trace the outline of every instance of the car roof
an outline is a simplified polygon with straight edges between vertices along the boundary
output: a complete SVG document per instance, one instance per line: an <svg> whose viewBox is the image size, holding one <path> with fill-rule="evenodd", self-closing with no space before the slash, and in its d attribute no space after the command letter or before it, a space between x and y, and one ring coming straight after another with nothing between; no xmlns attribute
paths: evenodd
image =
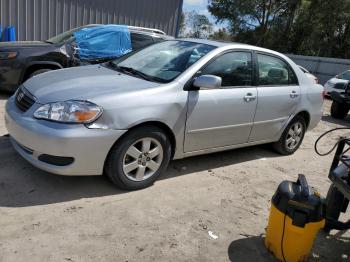
<svg viewBox="0 0 350 262"><path fill-rule="evenodd" d="M156 37L159 37L165 39L172 39L174 38L168 35L163 31L158 29L152 28L142 27L132 26L126 25L130 31L130 32L142 34L149 35ZM111 25L118 25L116 24L90 24L86 25L79 28L90 27L100 26Z"/></svg>
<svg viewBox="0 0 350 262"><path fill-rule="evenodd" d="M205 44L213 46L220 48L222 47L233 48L239 49L239 48L252 50L257 51L266 52L264 53L274 54L285 59L290 60L288 57L281 53L277 52L276 51L260 47L242 43L234 42L219 41L203 39L189 38L177 38L177 40L183 41L187 41L197 43Z"/></svg>
<svg viewBox="0 0 350 262"><path fill-rule="evenodd" d="M246 48L258 48L258 47L242 43L225 41L221 41L205 39L189 38L178 38L178 40L188 41L193 42L199 43L206 44L218 47L230 46L235 47L239 46L243 46Z"/></svg>

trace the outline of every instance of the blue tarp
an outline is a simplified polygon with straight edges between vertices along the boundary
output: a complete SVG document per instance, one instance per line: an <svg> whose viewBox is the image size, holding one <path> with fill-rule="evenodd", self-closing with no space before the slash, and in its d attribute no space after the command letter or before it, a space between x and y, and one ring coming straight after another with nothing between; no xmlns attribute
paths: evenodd
<svg viewBox="0 0 350 262"><path fill-rule="evenodd" d="M78 55L81 60L92 60L104 58L114 58L119 57L128 53L132 51L131 38L129 30L127 26L121 25L103 25L101 26L91 27L83 29L74 33L74 36L76 40L77 50Z"/></svg>

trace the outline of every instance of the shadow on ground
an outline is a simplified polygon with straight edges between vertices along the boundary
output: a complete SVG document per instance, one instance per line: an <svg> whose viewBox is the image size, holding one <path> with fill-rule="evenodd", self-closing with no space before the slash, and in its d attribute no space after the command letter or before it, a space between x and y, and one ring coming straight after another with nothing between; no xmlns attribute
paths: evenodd
<svg viewBox="0 0 350 262"><path fill-rule="evenodd" d="M340 232L334 231L337 233L335 234L332 232L332 235L328 235L322 231L318 236L317 240L315 241L313 253L313 257L311 261L323 261L327 262L340 261L350 261L350 238L342 236L346 231Z"/></svg>
<svg viewBox="0 0 350 262"><path fill-rule="evenodd" d="M4 93L0 93L0 100L6 100L12 95Z"/></svg>
<svg viewBox="0 0 350 262"><path fill-rule="evenodd" d="M228 254L230 262L250 262L254 261L265 262L273 262L277 261L267 250L264 245L264 237L260 236L249 236L249 237L241 239L236 240L231 243L228 249Z"/></svg>
<svg viewBox="0 0 350 262"><path fill-rule="evenodd" d="M350 115L348 115L345 119L341 120L340 119L336 119L329 115L324 115L322 118L322 120L330 123L340 125L346 127L350 127Z"/></svg>
<svg viewBox="0 0 350 262"><path fill-rule="evenodd" d="M126 193L125 191L118 190L105 176L75 177L53 175L33 167L18 155L13 148L7 135L0 137L0 207L12 207L33 206L75 200L83 198L91 198ZM236 164L261 158L279 157L279 155L262 147L253 147L236 150L172 161L167 170L160 179L168 179L197 172Z"/></svg>
<svg viewBox="0 0 350 262"><path fill-rule="evenodd" d="M329 235L321 231L316 240L314 246L312 253L310 257L310 262L315 261L330 262L339 261L350 261L350 239L348 238L342 237L342 232L338 232L338 234L334 235ZM249 262L253 261L266 262L276 262L277 260L267 250L264 245L264 236L249 236L249 237L241 239L236 240L231 243L228 249L228 254L230 262Z"/></svg>

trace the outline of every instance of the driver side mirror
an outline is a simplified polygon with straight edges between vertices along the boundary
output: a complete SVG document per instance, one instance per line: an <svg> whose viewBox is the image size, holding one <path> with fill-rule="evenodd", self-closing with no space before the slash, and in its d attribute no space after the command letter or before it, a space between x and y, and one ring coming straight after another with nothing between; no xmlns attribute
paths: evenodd
<svg viewBox="0 0 350 262"><path fill-rule="evenodd" d="M206 90L217 89L221 88L222 82L222 78L217 76L211 75L203 75L196 78L195 79L192 85L192 90L198 90L202 89Z"/></svg>

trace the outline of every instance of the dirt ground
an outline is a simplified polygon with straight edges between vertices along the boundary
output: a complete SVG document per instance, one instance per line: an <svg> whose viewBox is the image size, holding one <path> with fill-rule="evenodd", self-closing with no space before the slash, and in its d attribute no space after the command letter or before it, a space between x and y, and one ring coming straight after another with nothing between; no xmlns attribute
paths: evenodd
<svg viewBox="0 0 350 262"><path fill-rule="evenodd" d="M21 158L11 146L4 126L3 113L6 96L0 96L0 261L183 261L275 261L263 246L263 239L269 211L269 201L281 180L296 180L298 173L307 174L308 182L325 195L330 184L327 175L332 156L320 157L315 154L313 145L317 137L323 132L335 127L350 126L350 116L344 121L335 121L329 115L329 100L325 105L325 114L319 125L307 134L300 150L292 156L282 157L272 152L264 146L255 147L173 161L162 179L149 188L134 192L126 192L118 190L104 177L65 177L48 174L33 167ZM331 236L320 234L314 248L311 261L350 261L350 234L342 232L332 232ZM325 151L333 144L339 133L325 140L321 147ZM214 239L209 236L208 231L212 231L218 238Z"/></svg>

